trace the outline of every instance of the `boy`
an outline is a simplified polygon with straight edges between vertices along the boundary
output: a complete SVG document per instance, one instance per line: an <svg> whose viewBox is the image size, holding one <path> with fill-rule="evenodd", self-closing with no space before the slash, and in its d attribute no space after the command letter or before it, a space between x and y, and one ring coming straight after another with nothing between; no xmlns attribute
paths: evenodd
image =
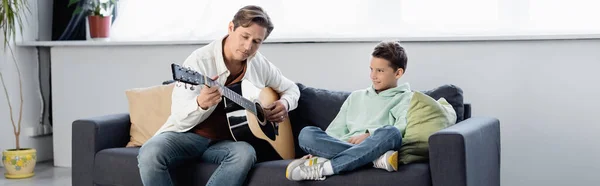
<svg viewBox="0 0 600 186"><path fill-rule="evenodd" d="M342 105L338 114L325 131L317 127L310 126L302 129L299 135L299 144L302 149L309 154L301 159L292 161L287 167L286 176L289 180L297 181L304 180L323 180L328 176L347 171L351 171L372 162L374 167L384 169L388 171L397 171L398 164L397 158L406 124L406 114L412 95L408 82L399 86L397 82L405 72L407 64L407 57L404 49L398 41L386 41L378 44L374 49L370 63L372 86L368 88L352 92Z"/></svg>

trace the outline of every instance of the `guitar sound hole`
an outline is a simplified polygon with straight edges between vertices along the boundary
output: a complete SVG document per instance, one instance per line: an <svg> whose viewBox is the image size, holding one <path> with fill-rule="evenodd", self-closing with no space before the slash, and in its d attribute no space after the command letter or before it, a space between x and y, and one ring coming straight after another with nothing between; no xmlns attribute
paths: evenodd
<svg viewBox="0 0 600 186"><path fill-rule="evenodd" d="M257 118L262 124L265 120L265 116L263 112L262 106L258 103L255 103L255 107L257 111Z"/></svg>
<svg viewBox="0 0 600 186"><path fill-rule="evenodd" d="M260 128L265 135L266 136L270 139L272 140L276 140L276 136L278 132L277 132L272 123L267 121L261 105L259 103L255 103L255 105L257 112L256 117L260 124L259 123Z"/></svg>

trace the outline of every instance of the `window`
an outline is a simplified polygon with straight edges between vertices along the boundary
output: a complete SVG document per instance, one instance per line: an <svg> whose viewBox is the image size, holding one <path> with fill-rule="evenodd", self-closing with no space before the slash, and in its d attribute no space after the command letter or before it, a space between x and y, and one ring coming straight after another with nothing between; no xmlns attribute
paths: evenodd
<svg viewBox="0 0 600 186"><path fill-rule="evenodd" d="M346 0L342 1L326 0L229 0L225 1L213 0L121 0L118 9L118 16L112 27L111 40L124 41L171 41L194 40L212 40L226 34L227 25L237 10L243 6L253 4L263 7L272 18L275 28L269 39L319 40L321 38L347 38L433 36L531 34L570 32L600 33L600 24L596 24L600 15L600 11L594 11L600 4L593 0L455 0L451 1L443 0Z"/></svg>
<svg viewBox="0 0 600 186"><path fill-rule="evenodd" d="M529 0L529 20L530 25L526 28L533 31L542 32L577 33L581 32L590 33L588 32L600 33L600 10L600 2L596 0Z"/></svg>

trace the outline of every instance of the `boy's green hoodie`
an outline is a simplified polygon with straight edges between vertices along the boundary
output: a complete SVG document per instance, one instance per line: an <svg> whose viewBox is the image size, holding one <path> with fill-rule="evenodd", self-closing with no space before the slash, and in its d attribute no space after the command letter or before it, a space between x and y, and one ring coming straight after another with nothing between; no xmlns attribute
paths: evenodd
<svg viewBox="0 0 600 186"><path fill-rule="evenodd" d="M371 87L361 90L353 91L345 101L337 115L327 128L326 133L331 136L341 140L346 141L353 136L368 132L372 134L378 128L388 125L392 125L400 130L403 136L407 122L406 116L413 93L408 83L404 83L394 88L391 88L378 93Z"/></svg>

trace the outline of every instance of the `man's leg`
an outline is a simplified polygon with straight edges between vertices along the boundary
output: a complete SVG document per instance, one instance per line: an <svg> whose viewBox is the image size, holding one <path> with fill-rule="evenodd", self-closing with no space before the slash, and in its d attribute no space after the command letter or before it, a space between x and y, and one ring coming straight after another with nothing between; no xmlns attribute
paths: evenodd
<svg viewBox="0 0 600 186"><path fill-rule="evenodd" d="M385 126L374 131L372 135L359 144L352 147L338 154L330 159L335 174L346 171L350 171L372 162L390 150L398 150L401 148L402 138L400 131L396 128L392 126Z"/></svg>
<svg viewBox="0 0 600 186"><path fill-rule="evenodd" d="M235 186L243 184L249 171L253 166L256 161L256 153L253 147L249 144L245 142L222 141L208 147L202 156L203 161L220 164L218 168L214 172L209 180L208 179L207 185L228 185Z"/></svg>
<svg viewBox="0 0 600 186"><path fill-rule="evenodd" d="M324 131L318 127L312 126L307 126L302 129L298 137L299 145L304 151L312 155L329 159L334 157L339 153L351 148L353 144L339 140L330 136Z"/></svg>
<svg viewBox="0 0 600 186"><path fill-rule="evenodd" d="M201 156L201 155L207 148L210 140L196 134L192 133L165 132L153 137L144 144L141 148L138 157L138 165L143 185L148 186L156 185L165 186L174 185L169 173L169 168L176 166L187 160L192 160Z"/></svg>

